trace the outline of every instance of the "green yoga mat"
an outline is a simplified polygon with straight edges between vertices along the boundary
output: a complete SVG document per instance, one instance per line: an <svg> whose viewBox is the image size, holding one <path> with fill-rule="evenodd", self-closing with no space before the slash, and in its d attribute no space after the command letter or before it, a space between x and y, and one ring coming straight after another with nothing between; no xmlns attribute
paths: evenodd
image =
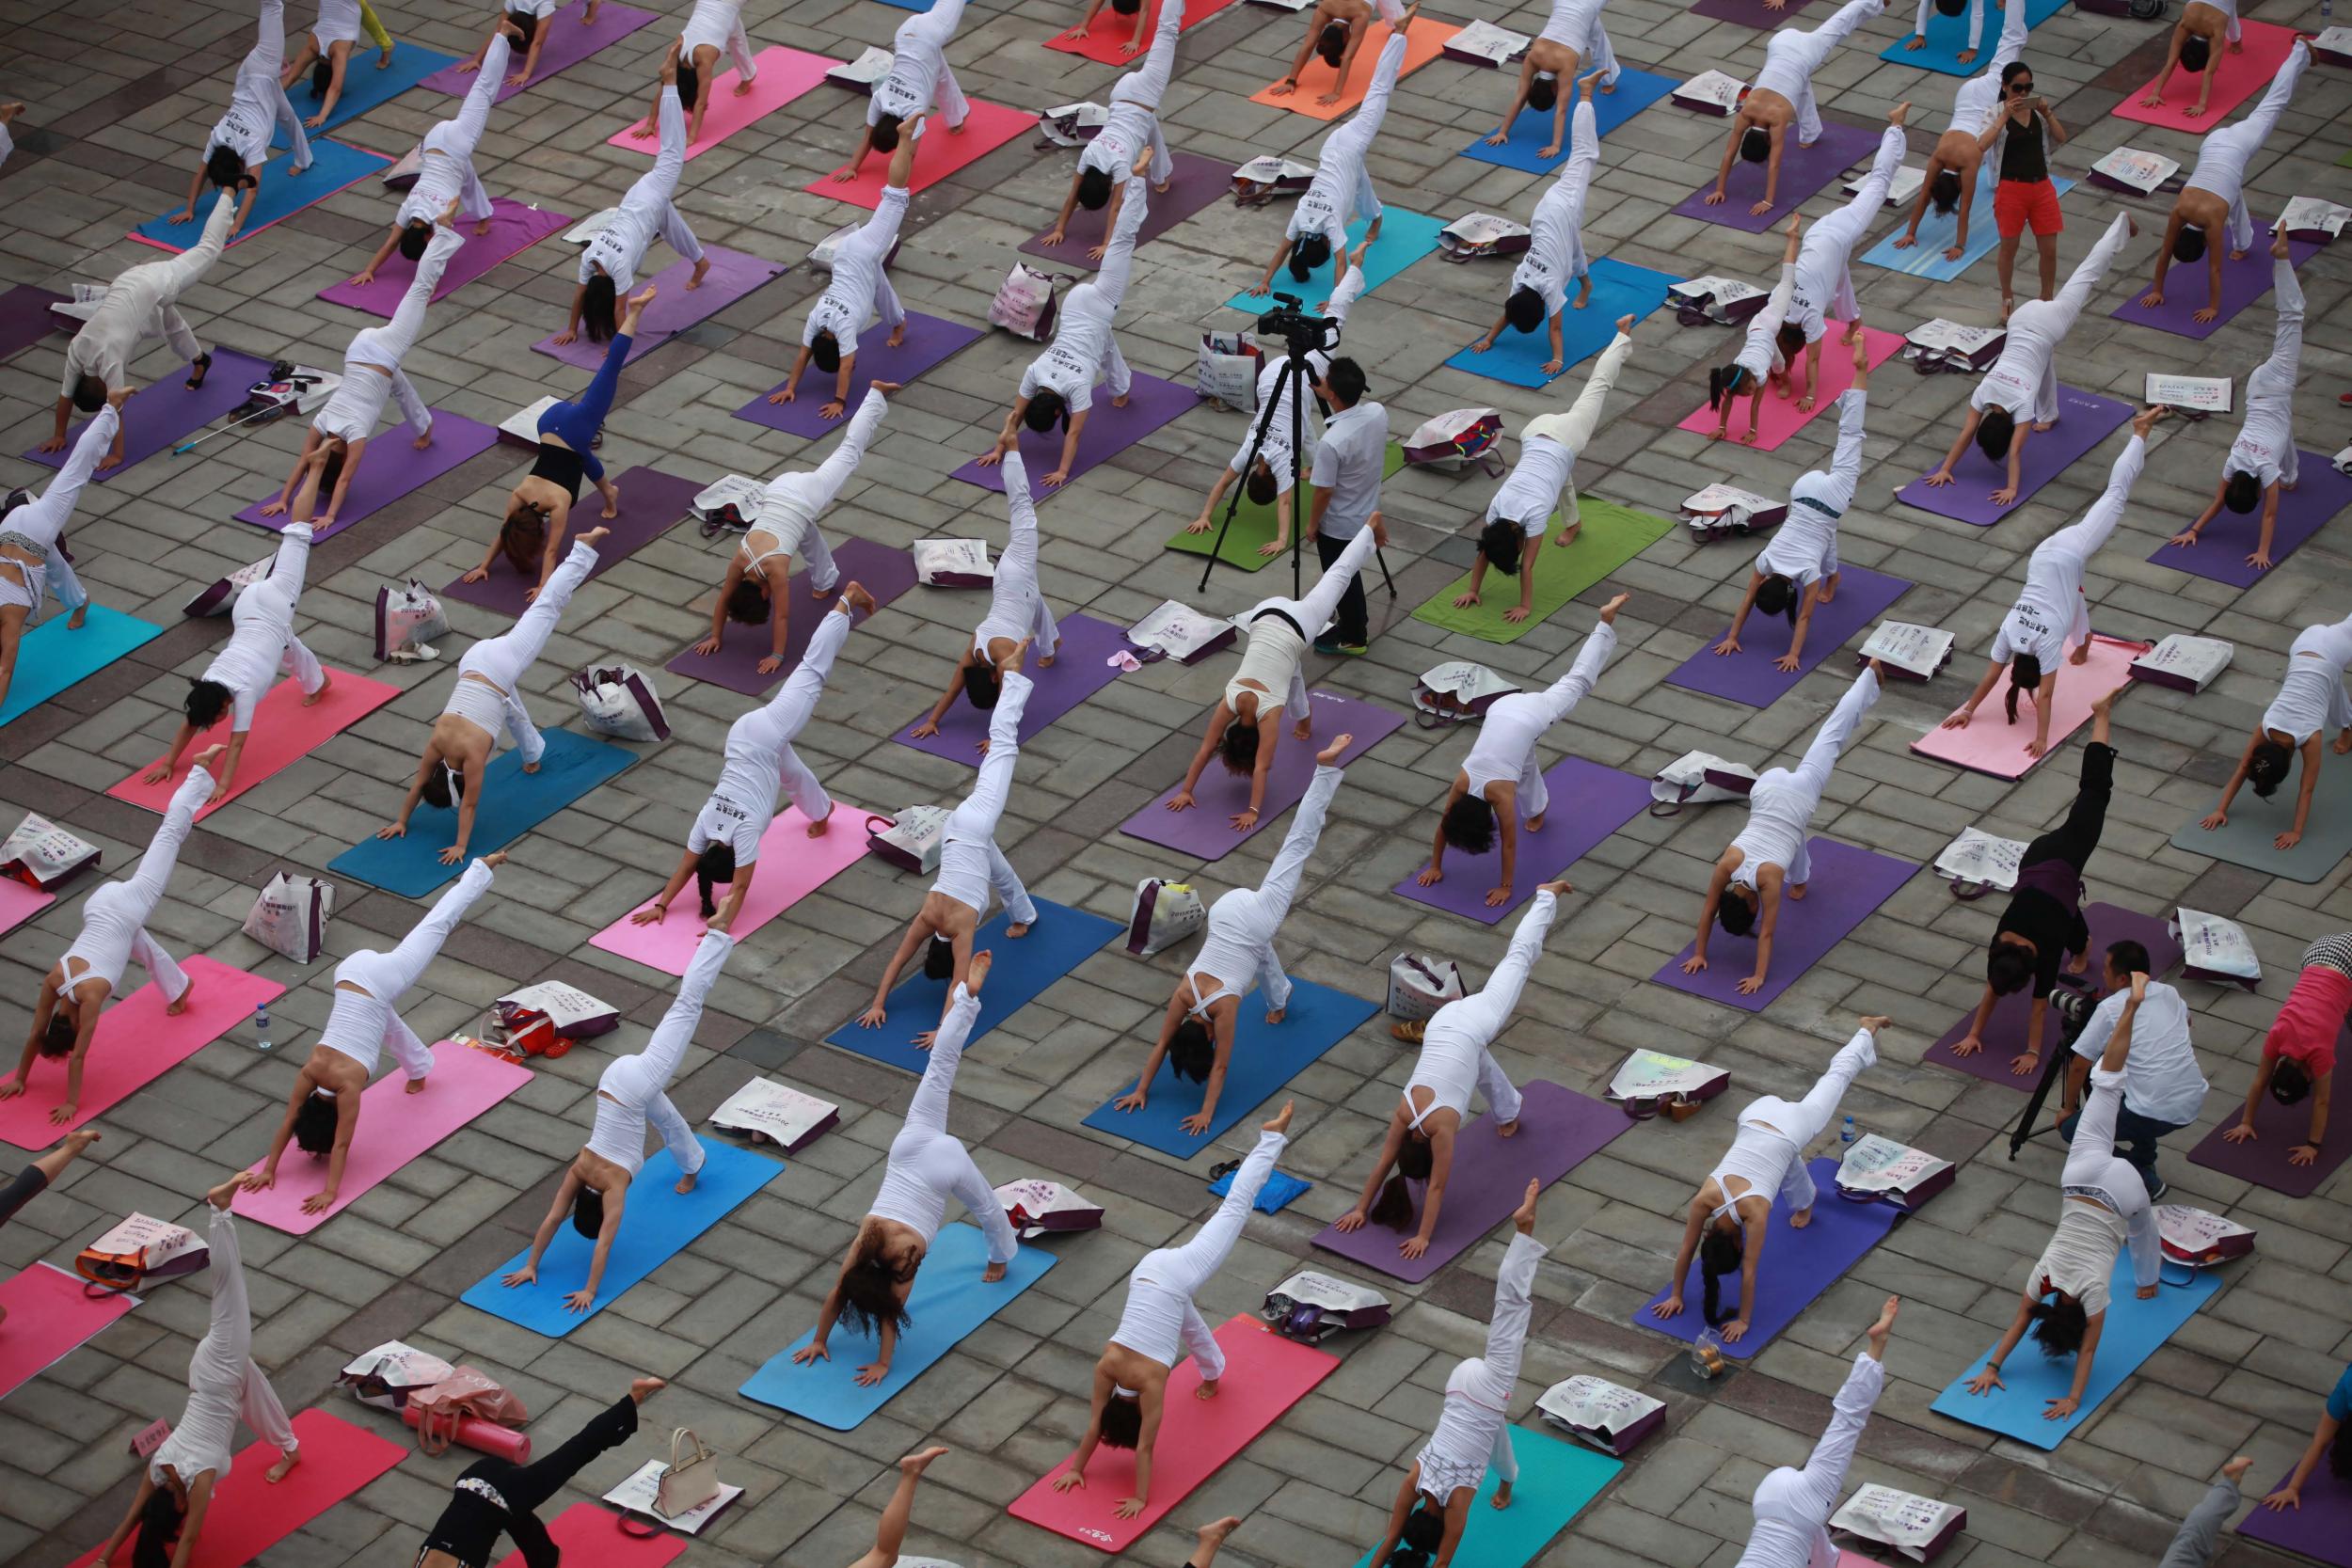
<svg viewBox="0 0 2352 1568"><path fill-rule="evenodd" d="M1503 620L1503 611L1518 605L1520 588L1516 578L1489 570L1482 589L1482 604L1467 609L1456 609L1452 601L1470 585L1467 572L1413 611L1415 620L1501 644L1515 641L1671 531L1672 522L1604 500L1587 497L1579 499L1583 527L1575 544L1565 550L1549 540L1536 559L1533 614L1517 625ZM1562 518L1556 513L1549 525L1555 539Z"/></svg>
<svg viewBox="0 0 2352 1568"><path fill-rule="evenodd" d="M2295 847L2283 851L2273 847L2276 837L2292 827L2300 788L2302 762L2298 755L2293 773L2270 800L2262 800L2249 787L2240 789L2223 827L2208 832L2201 825L2213 801L2199 809L2170 838L2175 847L2300 882L2316 883L2326 879L2352 849L2352 759L2338 758L2328 750L2322 766L2306 832Z"/></svg>
<svg viewBox="0 0 2352 1568"><path fill-rule="evenodd" d="M1279 525L1276 505L1257 505L1244 496L1217 558L1227 563L1253 573L1279 560L1288 560L1287 552L1278 556L1260 555L1260 547L1275 540ZM1212 516L1212 530L1200 535L1180 531L1168 540L1167 547L1199 556L1210 555L1223 519L1222 504ZM1400 443L1390 443L1384 468L1384 479L1395 475L1405 464ZM1311 567L1312 549L1307 551Z"/></svg>

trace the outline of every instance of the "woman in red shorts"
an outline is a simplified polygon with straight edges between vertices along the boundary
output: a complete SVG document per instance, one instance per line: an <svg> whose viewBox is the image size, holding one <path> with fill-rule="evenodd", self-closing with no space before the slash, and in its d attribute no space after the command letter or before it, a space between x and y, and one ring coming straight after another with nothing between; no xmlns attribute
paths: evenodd
<svg viewBox="0 0 2352 1568"><path fill-rule="evenodd" d="M2063 228L2057 192L2049 175L2052 150L2069 138L2045 100L2036 95L2032 68L2021 59L2004 68L1999 104L1981 139L1998 173L1994 210L2000 241L1997 262L2004 321L2013 307L2013 265L2023 234L2029 226L2038 240L2041 298L2048 301L2055 293L2058 265L2056 237Z"/></svg>

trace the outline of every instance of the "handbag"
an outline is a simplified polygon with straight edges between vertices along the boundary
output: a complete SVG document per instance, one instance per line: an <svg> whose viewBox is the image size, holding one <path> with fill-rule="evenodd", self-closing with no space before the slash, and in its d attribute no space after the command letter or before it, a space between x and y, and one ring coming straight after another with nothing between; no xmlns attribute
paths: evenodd
<svg viewBox="0 0 2352 1568"><path fill-rule="evenodd" d="M1520 688L1486 667L1464 659L1436 666L1419 677L1412 696L1416 721L1422 728L1432 728L1481 718L1498 698L1518 691Z"/></svg>
<svg viewBox="0 0 2352 1568"><path fill-rule="evenodd" d="M1503 428L1501 415L1491 407L1455 409L1431 419L1417 428L1403 443L1405 463L1459 475L1477 466L1495 478L1504 471L1494 452Z"/></svg>
<svg viewBox="0 0 2352 1568"><path fill-rule="evenodd" d="M1391 961L1386 1011L1394 1018L1410 1021L1427 1020L1449 1002L1462 998L1467 990L1455 961L1420 953L1406 952L1395 955Z"/></svg>
<svg viewBox="0 0 2352 1568"><path fill-rule="evenodd" d="M169 1279L199 1272L209 1265L209 1246L186 1227L135 1212L81 1251L75 1260L75 1271L87 1281L86 1295L133 1292L149 1279Z"/></svg>
<svg viewBox="0 0 2352 1568"><path fill-rule="evenodd" d="M718 1472L718 1456L689 1428L676 1428L672 1436L670 1460L656 1487L655 1511L665 1519L676 1518L708 1503L719 1495L723 1484Z"/></svg>
<svg viewBox="0 0 2352 1568"><path fill-rule="evenodd" d="M29 814L0 846L0 874L47 893L100 863L102 850L36 814Z"/></svg>
<svg viewBox="0 0 2352 1568"><path fill-rule="evenodd" d="M315 961L323 950L324 927L332 911L335 895L333 885L319 879L278 871L262 890L243 924L242 932L278 953L304 965Z"/></svg>
<svg viewBox="0 0 2352 1568"><path fill-rule="evenodd" d="M618 1009L580 990L561 981L542 981L501 996L492 1006L488 1044L496 1049L557 1059L567 1053L575 1041L606 1034L618 1027Z"/></svg>
<svg viewBox="0 0 2352 1568"><path fill-rule="evenodd" d="M962 538L939 538L915 541L910 548L919 583L925 586L956 589L989 588L994 580L994 568L989 560L986 541Z"/></svg>
<svg viewBox="0 0 2352 1568"><path fill-rule="evenodd" d="M989 323L1033 341L1043 341L1051 338L1057 312L1056 292L1060 278L1017 261L993 298L987 313Z"/></svg>
<svg viewBox="0 0 2352 1568"><path fill-rule="evenodd" d="M375 600L374 626L376 657L381 661L389 659L398 652L416 649L451 632L444 609L437 595L419 581L411 578L405 587L389 585L379 589Z"/></svg>
<svg viewBox="0 0 2352 1568"><path fill-rule="evenodd" d="M1200 339L1195 381L1200 396L1246 414L1255 412L1257 378L1263 366L1264 353L1247 336L1240 333L1204 333Z"/></svg>
<svg viewBox="0 0 2352 1568"><path fill-rule="evenodd" d="M666 741L671 735L657 693L649 678L630 664L619 663L579 671L569 677L588 726L598 733L625 740L640 742Z"/></svg>
<svg viewBox="0 0 2352 1568"><path fill-rule="evenodd" d="M898 868L927 876L936 872L948 810L940 806L915 805L901 809L894 819L876 816L867 817L868 851Z"/></svg>
<svg viewBox="0 0 2352 1568"><path fill-rule="evenodd" d="M1197 890L1190 885L1153 877L1138 880L1134 895L1126 949L1132 956L1150 957L1204 927L1208 913Z"/></svg>
<svg viewBox="0 0 2352 1568"><path fill-rule="evenodd" d="M494 1379L473 1368L460 1365L447 1377L424 1388L410 1390L403 1406L403 1418L416 1432L419 1449L429 1455L439 1455L454 1442L518 1463L527 1462L530 1450L529 1436L517 1431L529 1418L522 1401Z"/></svg>

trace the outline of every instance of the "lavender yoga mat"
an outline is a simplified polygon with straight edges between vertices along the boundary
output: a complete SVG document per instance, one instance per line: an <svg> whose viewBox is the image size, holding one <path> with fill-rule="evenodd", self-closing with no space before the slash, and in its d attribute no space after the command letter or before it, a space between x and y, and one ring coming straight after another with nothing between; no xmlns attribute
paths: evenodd
<svg viewBox="0 0 2352 1568"><path fill-rule="evenodd" d="M432 297L437 302L573 222L570 216L500 198L494 199L489 232L477 236L471 224L460 225L466 241L452 258ZM345 279L319 292L319 299L389 320L415 277L416 264L395 250L379 268L373 282L363 286Z"/></svg>
<svg viewBox="0 0 2352 1568"><path fill-rule="evenodd" d="M1750 996L1739 993L1738 983L1753 973L1756 945L1753 936L1734 937L1718 927L1710 935L1708 967L1695 974L1684 974L1680 963L1692 953L1690 943L1651 977L1656 984L1752 1012L1761 1011L1890 898L1919 869L1915 864L1818 836L1811 838L1812 880L1805 898L1784 901L1778 920L1772 963L1765 984Z"/></svg>
<svg viewBox="0 0 2352 1568"><path fill-rule="evenodd" d="M414 426L409 423L379 431L372 440L331 526L313 536L319 541L338 534L497 444L498 434L494 426L436 410L431 444L421 451L413 449ZM291 513L263 517L262 508L272 496L236 512L235 520L279 531L291 519Z"/></svg>
<svg viewBox="0 0 2352 1568"><path fill-rule="evenodd" d="M61 328L61 321L50 308L70 296L28 286L19 286L0 294L0 359L6 359Z"/></svg>
<svg viewBox="0 0 2352 1568"><path fill-rule="evenodd" d="M1758 234L1784 222L1800 204L1836 181L1844 171L1871 153L1877 143L1877 133L1830 122L1818 141L1808 148L1796 145L1792 137L1785 146L1779 178L1779 199L1763 215L1753 215L1749 208L1765 194L1766 167L1737 158L1725 187L1725 201L1708 207L1704 199L1713 187L1710 181L1674 209L1674 214Z"/></svg>
<svg viewBox="0 0 2352 1568"><path fill-rule="evenodd" d="M1544 831L1531 834L1520 829L1511 896L1502 905L1488 907L1485 896L1497 883L1501 869L1500 847L1476 857L1453 848L1447 855L1443 879L1428 888L1418 884L1419 866L1391 890L1406 899L1492 926L1514 913L1544 881L1556 878L1650 805L1650 781L1570 756L1549 768L1543 775L1550 797Z"/></svg>
<svg viewBox="0 0 2352 1568"><path fill-rule="evenodd" d="M2300 1508L2275 1513L2258 1505L2238 1527L2239 1535L2343 1568L2352 1568L2352 1482L2337 1477L2324 1459L2300 1492ZM2292 1473L2291 1469L2279 1479L2281 1486Z"/></svg>
<svg viewBox="0 0 2352 1568"><path fill-rule="evenodd" d="M700 484L641 466L618 475L614 481L622 495L618 516L607 522L601 515L601 503L593 492L583 494L582 503L572 511L566 531L571 539L599 525L612 531L597 546L598 560L586 580L593 581L685 517ZM527 607L525 594L537 579L524 577L501 553L493 560L486 579L468 584L461 576L438 591L444 596L518 617Z"/></svg>
<svg viewBox="0 0 2352 1568"><path fill-rule="evenodd" d="M711 265L701 286L691 291L685 286L694 265L682 260L649 279L641 278L640 289L649 280L658 288L657 298L647 308L625 363L633 363L685 331L735 304L790 269L788 265L710 245L705 250ZM568 344L557 346L551 335L533 345L533 351L592 372L602 365L608 345L591 342L583 333Z"/></svg>
<svg viewBox="0 0 2352 1568"><path fill-rule="evenodd" d="M1791 0L1784 8L1776 11L1765 9L1761 0L1699 0L1690 9L1691 13L1709 20L1734 23L1763 30L1771 30L1785 19L1793 18L1805 9L1812 0Z"/></svg>
<svg viewBox="0 0 2352 1568"><path fill-rule="evenodd" d="M2007 480L2006 463L1995 464L1972 443L1954 468L1954 483L1940 488L1928 486L1923 476L1905 484L1896 498L1912 506L1975 526L1990 526L2030 499L2040 489L2085 455L2132 417L2130 408L2122 403L2061 385L2058 390L2059 420L2050 430L2031 435L2026 447L2017 499L2005 507L1989 499Z"/></svg>
<svg viewBox="0 0 2352 1568"><path fill-rule="evenodd" d="M2352 505L2352 478L2337 471L2326 456L2299 448L2298 483L2293 491L2281 491L2271 548L2272 572L2347 505ZM2245 516L2221 510L2194 546L2159 546L2147 559L2153 562L2237 588L2249 588L2267 575L2246 561L2260 537L2260 508Z"/></svg>
<svg viewBox="0 0 2352 1568"><path fill-rule="evenodd" d="M1983 1051L1967 1057L1955 1055L1951 1047L1966 1035L1974 1006L1925 1053L1923 1058L1987 1082L2003 1085L2028 1093L2038 1079L2038 1071L2012 1077L2010 1059L2024 1050L2030 1006L2029 989L1998 999L1985 1031ZM2099 958L2108 945L2121 941L2137 941L2147 947L2156 978L2179 964L2184 952L2163 918L2141 915L2106 903L2091 903L2082 908L2090 930L2094 983ZM2060 1037L2058 1020L2047 1018L2044 1028L2044 1049L2054 1047ZM1972 958L1965 971L1972 980L1981 976L1981 963Z"/></svg>
<svg viewBox="0 0 2352 1568"><path fill-rule="evenodd" d="M1180 223L1212 206L1232 188L1231 165L1192 152L1172 152L1173 174L1168 192L1150 191L1148 211L1136 238L1137 248L1161 236ZM1080 207L1073 210L1068 238L1058 246L1047 247L1042 242L1050 225L1019 246L1020 251L1074 270L1097 271L1101 262L1088 256L1089 247L1104 241L1108 206L1096 213Z"/></svg>
<svg viewBox="0 0 2352 1568"><path fill-rule="evenodd" d="M1117 678L1120 671L1106 661L1113 652L1130 646L1121 627L1089 615L1073 615L1059 621L1060 647L1053 666L1041 668L1035 663L1035 648L1027 669L1036 686L1024 713L1018 736L1025 743ZM976 768L982 757L977 748L987 737L989 716L958 695L933 735L919 739L911 736L916 721L908 723L893 738L899 744Z"/></svg>
<svg viewBox="0 0 2352 1568"><path fill-rule="evenodd" d="M1197 390L1136 372L1127 407L1113 407L1107 388L1098 386L1068 483L1054 492L1041 488L1041 480L1058 464L1063 436L1058 429L1043 436L1023 427L1019 443L1036 500L1041 503L1067 489L1080 477L1164 426L1199 403ZM951 477L1002 494L1004 487L1001 468L971 462L954 471Z"/></svg>
<svg viewBox="0 0 2352 1568"><path fill-rule="evenodd" d="M2257 1103L2253 1119L2256 1140L2233 1145L2223 1138L2224 1131L2236 1125L2242 1115L2242 1101L2192 1149L2188 1157L2192 1163L2294 1197L2309 1196L2326 1183L2352 1154L2352 1146L2340 1137L2322 1143L2317 1160L2308 1165L2291 1165L2287 1159L2289 1149L2308 1142L2311 1124L2310 1101L2292 1106L2281 1105L2265 1094ZM2352 1033L2338 1042L2339 1057L2352 1053Z"/></svg>
<svg viewBox="0 0 2352 1568"><path fill-rule="evenodd" d="M707 657L696 654L691 645L664 666L672 673L723 687L748 696L760 697L784 681L801 658L819 615L829 610L830 603L810 597L805 569L793 572L788 586L790 616L783 664L771 674L759 674L757 665L770 650L770 628L730 623L721 651ZM861 539L848 539L832 549L843 584L857 580L872 594L878 607L888 604L916 583L911 553Z"/></svg>
<svg viewBox="0 0 2352 1568"><path fill-rule="evenodd" d="M2117 319L2197 341L2206 340L2256 301L2271 292L2273 285L2273 261L2269 254L2271 225L2257 225L2257 244L2239 261L2223 258L2220 313L2212 322L2198 324L2192 317L2209 302L2210 263L2203 260L2192 265L2174 264L2168 274L2165 304L2152 309L2139 303L2146 290L2137 287L2124 304L2110 313ZM2290 241L2290 257L2299 270L2320 247L2317 242Z"/></svg>
<svg viewBox="0 0 2352 1568"><path fill-rule="evenodd" d="M183 363L143 386L124 404L122 414L124 458L120 464L96 471L92 483L108 483L145 459L171 448L245 402L249 387L268 375L268 362L236 351L215 346L212 365L202 388L189 391L184 385L190 368ZM24 459L53 469L61 468L70 456L87 420L77 420L70 427L65 446L55 453L27 451Z"/></svg>
<svg viewBox="0 0 2352 1568"><path fill-rule="evenodd" d="M1787 652L1790 631L1788 621L1751 611L1738 654L1718 657L1712 639L1668 677L1668 684L1760 708L1767 707L1879 619L1914 583L1862 568L1844 566L1835 600L1816 608L1806 638L1802 668L1794 673L1784 673L1773 662Z"/></svg>
<svg viewBox="0 0 2352 1568"><path fill-rule="evenodd" d="M1531 1178L1548 1188L1633 1124L1619 1107L1540 1079L1525 1085L1519 1126L1509 1139L1497 1135L1491 1110L1466 1124L1456 1135L1452 1167L1438 1222L1427 1251L1413 1260L1399 1256L1398 1245L1410 1235L1370 1223L1348 1234L1327 1227L1314 1238L1314 1245L1410 1284L1424 1281L1502 1224L1518 1207ZM1426 1199L1417 1189L1416 1203Z"/></svg>
<svg viewBox="0 0 2352 1568"><path fill-rule="evenodd" d="M889 330L879 325L861 335L843 416L827 421L819 411L833 394L836 379L811 367L803 374L798 395L790 404L771 404L767 398L785 385L782 381L738 409L733 417L790 435L817 438L844 430L875 378L907 386L983 336L982 329L910 310L903 341L896 349L888 346Z"/></svg>
<svg viewBox="0 0 2352 1568"><path fill-rule="evenodd" d="M1302 741L1291 731L1292 716L1285 714L1279 747L1268 775L1263 811L1250 830L1235 831L1229 819L1248 806L1249 779L1232 774L1214 759L1201 775L1193 807L1178 814L1165 806L1181 789L1181 779L1121 825L1122 833L1213 863L1268 827L1302 799L1315 768L1315 754L1332 738L1345 732L1355 737L1339 761L1343 768L1404 724L1403 716L1371 703L1315 689L1310 691L1313 738Z"/></svg>
<svg viewBox="0 0 2352 1568"><path fill-rule="evenodd" d="M604 0L593 24L583 24L584 0L574 0L543 23L548 31L541 47L537 70L522 85L506 85L500 89L493 103L504 103L658 20L657 13ZM473 72L459 72L453 65L425 77L420 85L432 90L461 97L469 92L477 79ZM510 62L519 67L520 56Z"/></svg>

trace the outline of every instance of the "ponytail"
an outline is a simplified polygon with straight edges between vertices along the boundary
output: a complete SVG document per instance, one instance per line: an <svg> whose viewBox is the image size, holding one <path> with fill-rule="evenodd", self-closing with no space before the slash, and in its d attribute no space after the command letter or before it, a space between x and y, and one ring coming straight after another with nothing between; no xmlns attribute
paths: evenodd
<svg viewBox="0 0 2352 1568"><path fill-rule="evenodd" d="M1738 1230L1726 1231L1710 1225L1702 1239L1699 1250L1703 1293L1702 1309L1708 1327L1719 1326L1731 1316L1721 1309L1719 1279L1722 1275L1739 1271L1744 1259L1744 1238Z"/></svg>
<svg viewBox="0 0 2352 1568"><path fill-rule="evenodd" d="M1407 1179L1400 1170L1389 1177L1368 1215L1373 1224L1400 1232L1410 1228L1417 1221L1417 1212L1412 1199Z"/></svg>
<svg viewBox="0 0 2352 1568"><path fill-rule="evenodd" d="M2018 718L2018 705L2021 694L2039 701L2036 694L2042 678L2042 670L2039 657L2030 654L2021 654L2013 659L2010 669L2010 682L2004 694L2004 711L2009 723L2014 724Z"/></svg>

